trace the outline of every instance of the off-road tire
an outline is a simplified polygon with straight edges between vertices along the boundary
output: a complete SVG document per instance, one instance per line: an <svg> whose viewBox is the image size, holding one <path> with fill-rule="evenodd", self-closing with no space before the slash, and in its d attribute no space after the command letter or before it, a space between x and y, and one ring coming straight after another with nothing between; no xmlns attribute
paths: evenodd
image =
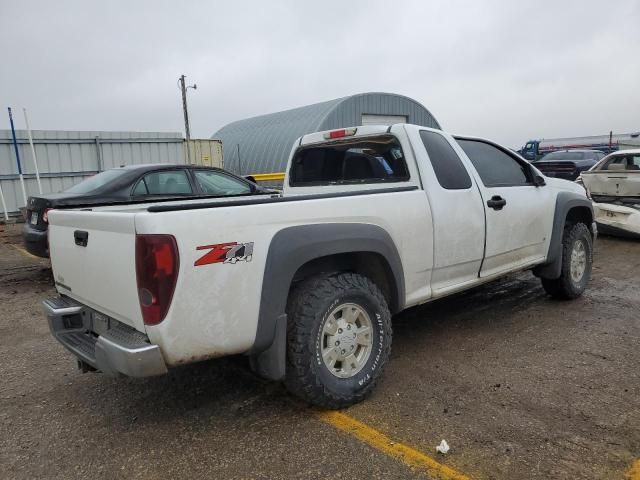
<svg viewBox="0 0 640 480"><path fill-rule="evenodd" d="M294 289L289 298L287 311L288 317L287 358L285 384L289 391L311 404L324 408L337 409L360 402L370 394L381 375L389 357L392 337L391 316L386 300L377 286L367 277L352 273L321 274L304 281ZM350 378L339 378L331 373L321 357L322 327L327 318L336 307L346 303L353 303L364 309L371 319L372 329L372 348L368 359L360 371Z"/></svg>
<svg viewBox="0 0 640 480"><path fill-rule="evenodd" d="M583 223L568 223L565 227L563 234L561 275L556 279L541 279L542 285L545 291L554 298L566 300L574 299L582 295L590 279L592 270L592 264L593 244L591 234L587 226ZM582 242L586 255L586 263L583 275L580 280L576 282L572 277L571 272L571 262L573 249L577 242Z"/></svg>

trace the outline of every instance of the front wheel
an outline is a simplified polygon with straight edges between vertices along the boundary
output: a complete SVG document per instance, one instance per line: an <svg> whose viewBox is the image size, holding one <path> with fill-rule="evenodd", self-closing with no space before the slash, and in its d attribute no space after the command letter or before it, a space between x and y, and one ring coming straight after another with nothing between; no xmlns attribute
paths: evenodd
<svg viewBox="0 0 640 480"><path fill-rule="evenodd" d="M542 278L542 285L546 292L554 298L563 299L573 299L582 295L591 277L592 265L593 246L591 234L587 226L583 223L576 223L566 225L563 235L562 258L561 276L556 279L548 279Z"/></svg>
<svg viewBox="0 0 640 480"><path fill-rule="evenodd" d="M326 408L341 408L361 401L372 391L389 357L392 337L391 317L385 298L375 284L366 277L351 272L331 275L321 275L305 281L293 292L288 308L288 343L286 375L285 384L291 392L312 404Z"/></svg>

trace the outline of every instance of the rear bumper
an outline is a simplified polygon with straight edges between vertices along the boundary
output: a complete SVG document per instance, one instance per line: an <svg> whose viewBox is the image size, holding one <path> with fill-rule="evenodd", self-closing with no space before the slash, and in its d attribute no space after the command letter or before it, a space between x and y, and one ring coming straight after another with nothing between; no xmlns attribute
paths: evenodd
<svg viewBox="0 0 640 480"><path fill-rule="evenodd" d="M594 203L594 209L595 219L598 225L599 230L603 233L632 238L640 238L640 210L634 208L621 205L604 203Z"/></svg>
<svg viewBox="0 0 640 480"><path fill-rule="evenodd" d="M35 228L27 221L23 227L23 240L26 250L33 255L45 258L49 258L48 239L48 230L39 230Z"/></svg>
<svg viewBox="0 0 640 480"><path fill-rule="evenodd" d="M97 312L64 296L43 301L51 332L61 344L81 361L102 372L111 375L121 374L133 377L145 377L165 374L167 370L160 348L149 343L145 335L130 327Z"/></svg>

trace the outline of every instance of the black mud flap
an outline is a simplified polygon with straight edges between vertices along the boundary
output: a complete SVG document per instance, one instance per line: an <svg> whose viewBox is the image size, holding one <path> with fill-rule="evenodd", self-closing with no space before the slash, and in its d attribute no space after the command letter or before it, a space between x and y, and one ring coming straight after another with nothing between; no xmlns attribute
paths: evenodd
<svg viewBox="0 0 640 480"><path fill-rule="evenodd" d="M274 336L272 344L265 350L259 353L250 356L250 364L252 369L255 373L268 380L279 381L284 379L285 375L286 350L287 338L287 314L282 314L277 318L275 328Z"/></svg>

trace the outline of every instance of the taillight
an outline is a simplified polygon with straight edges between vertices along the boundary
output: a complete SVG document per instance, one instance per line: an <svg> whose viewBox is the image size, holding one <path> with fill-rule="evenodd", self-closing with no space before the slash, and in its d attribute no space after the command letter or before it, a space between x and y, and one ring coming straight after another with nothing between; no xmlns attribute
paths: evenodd
<svg viewBox="0 0 640 480"><path fill-rule="evenodd" d="M331 139L342 138L348 136L352 136L356 134L357 130L357 128L347 128L345 129L334 130L324 134L324 139Z"/></svg>
<svg viewBox="0 0 640 480"><path fill-rule="evenodd" d="M46 208L43 213L42 218L42 219L44 223L48 223L48 214L49 210L51 210L50 208Z"/></svg>
<svg viewBox="0 0 640 480"><path fill-rule="evenodd" d="M175 239L172 235L136 235L136 274L139 300L144 323L148 325L156 325L163 321L170 306L177 279L179 264L179 258L177 246Z"/></svg>

